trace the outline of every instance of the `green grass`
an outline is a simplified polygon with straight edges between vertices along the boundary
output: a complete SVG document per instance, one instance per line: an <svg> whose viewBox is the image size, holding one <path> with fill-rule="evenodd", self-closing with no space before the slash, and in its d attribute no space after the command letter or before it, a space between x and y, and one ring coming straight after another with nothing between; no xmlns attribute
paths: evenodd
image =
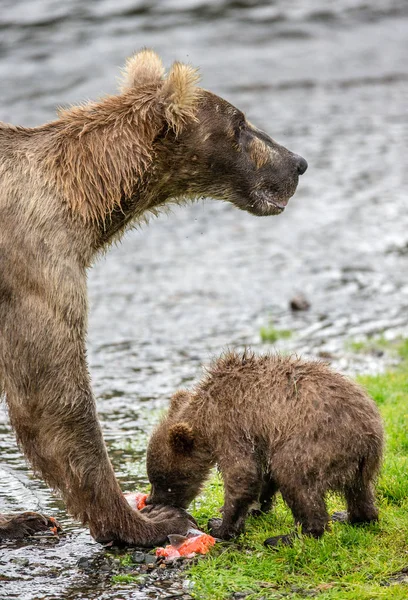
<svg viewBox="0 0 408 600"><path fill-rule="evenodd" d="M386 431L386 451L384 463L377 487L378 502L380 509L380 523L364 527L353 527L335 522L321 540L299 538L291 548L282 547L276 552L263 547L263 540L271 535L289 532L293 526L292 516L280 498L271 514L258 518L248 518L246 533L234 543L217 544L210 554L202 558L187 573L196 582L192 595L201 600L231 598L234 592L248 592L247 600L282 598L298 599L313 596L323 600L406 600L408 596L408 583L398 579L397 573L408 566L408 341L402 340L392 345L402 359L398 370L379 375L359 377L359 381L377 402L384 420ZM217 516L217 508L223 504L222 481L215 473L191 510L201 527L205 527L208 517ZM340 497L330 496L328 500L329 511L341 509L345 506Z"/></svg>
<svg viewBox="0 0 408 600"><path fill-rule="evenodd" d="M136 583L140 582L140 576L133 575L129 574L119 574L118 575L114 575L111 579L112 583L125 584L129 584Z"/></svg>
<svg viewBox="0 0 408 600"><path fill-rule="evenodd" d="M353 352L361 354L372 354L381 355L386 354L390 356L397 356L404 360L408 360L408 339L398 338L389 342L383 334L379 336L370 336L367 338L360 340L355 340L347 341L345 345L347 349Z"/></svg>
<svg viewBox="0 0 408 600"><path fill-rule="evenodd" d="M360 340L355 340L347 341L345 345L346 349L356 353L369 354L376 354L380 353L381 354L390 349L390 345L387 341L383 336L371 336L367 338Z"/></svg>
<svg viewBox="0 0 408 600"><path fill-rule="evenodd" d="M268 326L261 327L260 332L261 341L265 343L274 343L280 339L286 339L292 337L292 331L285 329L276 329L271 321Z"/></svg>

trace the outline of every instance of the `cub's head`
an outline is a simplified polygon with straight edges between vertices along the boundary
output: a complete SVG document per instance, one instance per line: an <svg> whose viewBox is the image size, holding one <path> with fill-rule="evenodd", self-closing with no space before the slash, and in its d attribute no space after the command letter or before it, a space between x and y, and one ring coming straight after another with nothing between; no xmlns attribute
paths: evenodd
<svg viewBox="0 0 408 600"><path fill-rule="evenodd" d="M280 145L248 121L243 113L225 100L199 87L197 70L188 65L175 63L166 76L159 56L146 49L129 60L125 72L124 95L146 89L146 111L149 104L150 115L146 113L150 123L154 121L157 125L152 141L152 152L154 169L151 177L157 204L163 204L168 199L192 199L204 196L229 201L239 208L258 216L275 215L282 213L290 198L295 192L299 177L307 170L307 161Z"/></svg>
<svg viewBox="0 0 408 600"><path fill-rule="evenodd" d="M211 466L208 454L198 434L191 425L185 422L174 420L172 414L175 404L183 401L182 394L187 396L188 392L180 392L173 397L169 415L160 424L154 432L149 442L147 452L147 472L151 487L151 492L147 499L147 504L161 504L170 505L182 508L187 508L191 502L198 494Z"/></svg>

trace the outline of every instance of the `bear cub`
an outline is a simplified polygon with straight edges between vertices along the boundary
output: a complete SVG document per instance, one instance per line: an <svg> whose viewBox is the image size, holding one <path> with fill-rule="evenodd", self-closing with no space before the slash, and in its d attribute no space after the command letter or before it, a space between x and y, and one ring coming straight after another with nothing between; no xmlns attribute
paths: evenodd
<svg viewBox="0 0 408 600"><path fill-rule="evenodd" d="M376 405L363 389L322 362L305 360L295 357L228 352L212 363L203 379L190 391L180 390L173 395L168 413L154 432L149 442L147 453L147 473L152 486L147 503L169 505L186 508L199 492L212 467L217 464L224 481L225 493L222 519L211 519L209 525L212 535L226 540L242 532L249 509L257 502L261 513L270 510L276 493L280 491L294 518L304 534L321 537L329 521L324 497L329 490L342 493L347 503L347 513L339 513L339 518L347 518L350 523L367 523L378 519L378 511L375 505L373 482L380 468L383 448L383 425ZM279 541L289 544L295 534L270 537L265 543L274 547Z"/></svg>

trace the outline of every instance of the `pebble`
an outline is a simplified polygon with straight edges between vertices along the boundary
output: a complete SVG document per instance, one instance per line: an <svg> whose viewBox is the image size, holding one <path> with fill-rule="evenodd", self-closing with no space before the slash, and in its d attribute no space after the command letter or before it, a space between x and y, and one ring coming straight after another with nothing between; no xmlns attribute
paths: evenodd
<svg viewBox="0 0 408 600"><path fill-rule="evenodd" d="M12 562L17 565L20 566L25 567L29 565L29 559L21 557L15 557L17 558L12 558L11 561Z"/></svg>
<svg viewBox="0 0 408 600"><path fill-rule="evenodd" d="M291 299L289 303L291 310L296 311L305 311L309 309L311 305L309 301L303 294L300 293L291 298Z"/></svg>
<svg viewBox="0 0 408 600"><path fill-rule="evenodd" d="M194 585L195 587L195 582L191 580L184 580L182 584L182 588L187 591L193 589Z"/></svg>
<svg viewBox="0 0 408 600"><path fill-rule="evenodd" d="M102 571L110 571L111 569L111 565L109 561L102 561L100 565L99 566L99 570Z"/></svg>
<svg viewBox="0 0 408 600"><path fill-rule="evenodd" d="M141 552L134 552L132 555L132 561L137 564L141 564L145 562L145 553Z"/></svg>

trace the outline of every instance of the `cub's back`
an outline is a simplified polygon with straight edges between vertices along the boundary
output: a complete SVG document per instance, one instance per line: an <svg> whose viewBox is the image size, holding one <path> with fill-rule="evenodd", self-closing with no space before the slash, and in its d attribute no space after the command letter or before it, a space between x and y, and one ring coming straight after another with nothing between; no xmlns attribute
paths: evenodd
<svg viewBox="0 0 408 600"><path fill-rule="evenodd" d="M220 434L235 436L242 435L256 439L262 438L274 443L294 434L317 435L324 433L335 436L343 429L350 435L360 435L366 432L381 435L382 427L378 411L374 403L360 386L330 368L327 364L320 361L306 361L295 356L267 355L257 356L251 353L240 354L229 351L211 364L206 375L194 390L202 427L207 427L210 434L216 436Z"/></svg>

